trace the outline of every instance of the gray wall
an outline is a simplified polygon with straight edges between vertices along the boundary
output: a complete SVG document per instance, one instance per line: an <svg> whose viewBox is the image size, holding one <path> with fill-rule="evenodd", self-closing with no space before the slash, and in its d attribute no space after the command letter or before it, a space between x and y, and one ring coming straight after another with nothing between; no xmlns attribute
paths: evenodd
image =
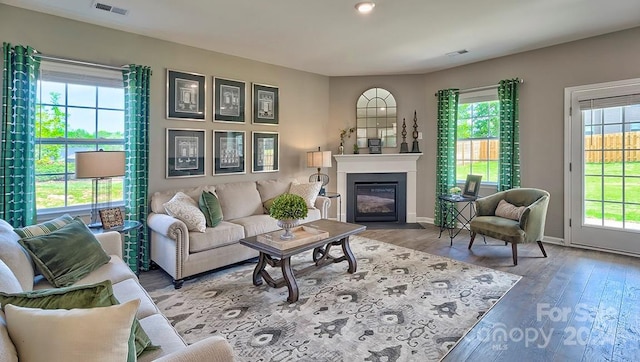
<svg viewBox="0 0 640 362"><path fill-rule="evenodd" d="M464 89L496 84L503 79L518 77L525 80L520 89L520 119L522 186L542 188L549 191L551 195L545 235L558 238L563 238L564 178L564 88L573 86L640 77L640 27L628 30L468 65L428 74L372 77L333 77L330 81L330 131L355 124L355 102L362 91L373 86L385 87L393 93L398 103L398 111L400 118L412 119L413 111L417 110L419 130L423 132L424 138L419 144L424 155L419 159L418 172L418 216L433 218L435 194L436 115L437 105L434 95L439 89L452 88ZM332 147L336 149L339 141L337 130L329 135ZM383 152L398 152L386 148ZM350 142L344 149L351 150Z"/></svg>
<svg viewBox="0 0 640 362"><path fill-rule="evenodd" d="M324 148L327 141L327 126L329 107L329 77L294 70L142 36L34 12L0 4L0 40L14 44L30 45L43 54L118 66L131 63L151 66L153 73L151 84L150 145L149 186L151 192L179 187L281 177L295 177L304 182L314 170L306 168L306 151L316 150L319 145ZM206 177L165 179L165 128L187 128L206 129L207 154ZM206 75L207 96L206 101L207 113L205 122L166 120L165 92L166 68L198 73ZM246 130L247 150L247 175L212 176L212 133L213 129ZM212 76L246 81L249 92L246 111L248 122L240 125L212 122ZM280 131L280 173L251 173L251 150L250 143L252 130ZM250 82L279 86L280 96L280 123L278 127L251 124Z"/></svg>
<svg viewBox="0 0 640 362"><path fill-rule="evenodd" d="M115 65L132 63L150 65L154 71L151 87L151 134L150 191L179 187L289 176L304 180L314 171L305 167L304 152L320 146L337 152L340 129L355 125L355 102L362 91L373 86L384 87L393 92L398 102L399 119L406 118L408 127L412 124L413 112L417 112L419 130L425 135L419 146L424 154L419 160L418 175L418 216L432 218L434 203L436 106L435 91L454 87L463 89L495 84L502 79L520 77L526 81L521 85L520 103L522 186L544 188L552 194L545 235L563 238L563 148L564 136L563 93L565 87L640 77L640 27L615 33L427 74L391 76L349 77L326 77L217 53L7 6L0 4L0 40L17 44L31 45L45 54ZM252 125L230 125L211 122L212 102L210 92L207 101L207 122L174 121L165 119L165 73L167 68L207 74L207 87L211 90L211 76L217 76L280 86L281 123L278 128ZM281 137L281 171L276 174L251 174L248 159L246 175L211 176L211 133L213 129L245 130L249 139L251 130L279 130ZM207 177L181 179L165 179L165 131L166 127L207 129ZM349 152L354 139L350 138L345 148ZM335 164L329 173L335 181ZM333 181L327 189L336 190Z"/></svg>

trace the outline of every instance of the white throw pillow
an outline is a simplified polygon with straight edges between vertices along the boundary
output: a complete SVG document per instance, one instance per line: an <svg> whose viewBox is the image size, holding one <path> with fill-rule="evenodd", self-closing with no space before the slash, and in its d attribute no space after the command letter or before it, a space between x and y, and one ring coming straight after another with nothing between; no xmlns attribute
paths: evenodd
<svg viewBox="0 0 640 362"><path fill-rule="evenodd" d="M315 202L322 186L322 182L314 182L310 183L305 183L301 184L297 183L292 183L289 190L289 193L301 196L305 201L308 208L315 208Z"/></svg>
<svg viewBox="0 0 640 362"><path fill-rule="evenodd" d="M171 200L163 204L167 213L171 216L183 221L186 225L189 231L198 231L204 233L206 230L206 219L195 200L194 200L189 196L179 191Z"/></svg>
<svg viewBox="0 0 640 362"><path fill-rule="evenodd" d="M495 212L495 215L501 217L514 220L519 221L526 208L525 206L516 207L515 205L511 204L504 200L500 200Z"/></svg>
<svg viewBox="0 0 640 362"><path fill-rule="evenodd" d="M102 362L121 361L127 361L129 349L129 339L131 335L133 321L140 302L136 299L123 304L106 307L83 309L46 309L18 307L10 304L5 305L6 322L10 337L17 349L19 360L24 362L43 361L53 362L84 361Z"/></svg>

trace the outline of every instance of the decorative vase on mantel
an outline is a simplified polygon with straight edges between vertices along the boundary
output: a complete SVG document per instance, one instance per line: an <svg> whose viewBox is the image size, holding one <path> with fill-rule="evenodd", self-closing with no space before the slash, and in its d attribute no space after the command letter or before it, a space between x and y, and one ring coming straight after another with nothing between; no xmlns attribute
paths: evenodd
<svg viewBox="0 0 640 362"><path fill-rule="evenodd" d="M339 153L340 155L344 155L344 147L342 141L339 146Z"/></svg>
<svg viewBox="0 0 640 362"><path fill-rule="evenodd" d="M290 240L295 238L295 234L291 233L291 229L295 227L299 224L299 219L288 219L284 220L278 220L277 223L278 227L279 227L285 230L284 234L280 236L280 239L285 240Z"/></svg>

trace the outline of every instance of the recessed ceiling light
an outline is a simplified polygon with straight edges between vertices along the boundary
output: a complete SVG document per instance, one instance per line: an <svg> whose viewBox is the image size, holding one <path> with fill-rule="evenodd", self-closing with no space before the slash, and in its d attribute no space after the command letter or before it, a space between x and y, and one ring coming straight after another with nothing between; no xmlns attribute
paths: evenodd
<svg viewBox="0 0 640 362"><path fill-rule="evenodd" d="M367 14L371 12L375 6L375 3L371 2L360 2L356 4L355 7L358 11L359 12L363 14Z"/></svg>

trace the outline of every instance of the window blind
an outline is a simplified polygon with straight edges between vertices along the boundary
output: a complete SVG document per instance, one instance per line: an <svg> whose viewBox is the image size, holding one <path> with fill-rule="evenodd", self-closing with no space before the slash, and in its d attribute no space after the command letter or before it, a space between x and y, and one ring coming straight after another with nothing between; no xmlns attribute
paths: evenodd
<svg viewBox="0 0 640 362"><path fill-rule="evenodd" d="M640 94L630 94L628 95L600 98L581 100L579 102L580 110L586 110L606 108L615 107L630 106L631 105L640 104Z"/></svg>
<svg viewBox="0 0 640 362"><path fill-rule="evenodd" d="M47 81L104 87L119 88L123 88L123 77L121 72L115 70L101 69L97 68L43 60L40 67L40 80Z"/></svg>

